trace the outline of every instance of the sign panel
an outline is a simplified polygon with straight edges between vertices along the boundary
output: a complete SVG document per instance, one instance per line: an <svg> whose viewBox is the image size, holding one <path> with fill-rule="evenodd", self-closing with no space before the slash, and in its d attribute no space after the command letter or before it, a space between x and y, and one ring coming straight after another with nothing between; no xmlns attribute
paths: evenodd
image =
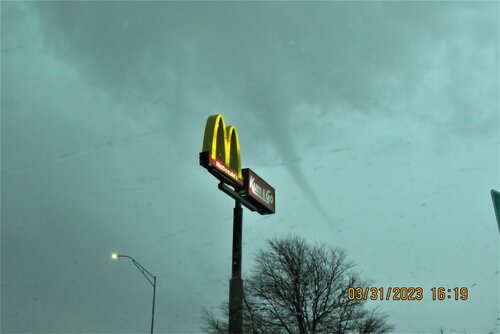
<svg viewBox="0 0 500 334"><path fill-rule="evenodd" d="M243 170L244 181L243 194L248 196L249 201L256 207L258 212L262 214L271 214L275 213L275 189L251 170L247 168Z"/></svg>
<svg viewBox="0 0 500 334"><path fill-rule="evenodd" d="M498 227L500 233L500 192L496 191L492 189L491 192L492 199L497 222Z"/></svg>
<svg viewBox="0 0 500 334"><path fill-rule="evenodd" d="M210 158L210 152L200 152L200 164L204 167L213 175L220 180L231 185L235 187L243 187L243 179L239 180L237 176L237 172L231 168L227 166L224 162L218 159L214 160Z"/></svg>

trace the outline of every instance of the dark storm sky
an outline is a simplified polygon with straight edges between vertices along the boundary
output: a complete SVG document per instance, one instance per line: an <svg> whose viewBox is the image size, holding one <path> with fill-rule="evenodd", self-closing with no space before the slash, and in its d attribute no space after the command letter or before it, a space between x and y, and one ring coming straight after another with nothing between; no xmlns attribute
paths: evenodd
<svg viewBox="0 0 500 334"><path fill-rule="evenodd" d="M256 171L277 189L277 215L263 217L245 210L243 269L249 273L253 256L270 237L297 234L311 241L342 247L376 287L423 286L426 296L419 302L378 302L400 333L439 331L498 332L499 300L499 238L488 190L500 188L499 91L499 2L5 2L1 2L1 201L1 332L46 333L112 333L148 331L152 289L130 262L110 260L111 251L129 254L158 276L155 328L158 333L199 333L201 308L215 309L227 298L231 245L232 201L217 189L216 180L197 164L207 116L222 112L227 123L237 125L242 149L242 165ZM430 287L469 287L469 300L432 302Z"/></svg>

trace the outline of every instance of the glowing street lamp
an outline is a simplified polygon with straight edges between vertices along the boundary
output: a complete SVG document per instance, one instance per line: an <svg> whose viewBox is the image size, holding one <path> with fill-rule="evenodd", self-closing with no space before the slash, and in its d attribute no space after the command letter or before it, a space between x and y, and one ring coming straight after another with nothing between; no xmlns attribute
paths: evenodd
<svg viewBox="0 0 500 334"><path fill-rule="evenodd" d="M151 329L150 333L153 334L154 316L155 301L156 281L156 276L151 274L149 271L144 268L141 264L131 257L127 255L118 254L116 253L112 253L111 258L115 260L116 260L121 257L127 258L131 259L133 263L153 287L153 301L152 310Z"/></svg>

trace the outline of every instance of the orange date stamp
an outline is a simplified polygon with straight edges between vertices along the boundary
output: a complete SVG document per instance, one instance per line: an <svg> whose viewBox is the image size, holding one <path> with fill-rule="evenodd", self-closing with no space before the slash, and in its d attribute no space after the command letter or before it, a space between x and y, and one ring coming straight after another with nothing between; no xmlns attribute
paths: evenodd
<svg viewBox="0 0 500 334"><path fill-rule="evenodd" d="M389 287L385 288L381 287L349 287L347 290L347 299L353 301L370 300L375 301L379 300L410 301L419 301L424 299L424 289L421 287ZM464 287L444 288L446 287L432 287L430 290L431 294L430 295L431 299L435 301L450 300L459 300L464 301L468 299L468 289Z"/></svg>

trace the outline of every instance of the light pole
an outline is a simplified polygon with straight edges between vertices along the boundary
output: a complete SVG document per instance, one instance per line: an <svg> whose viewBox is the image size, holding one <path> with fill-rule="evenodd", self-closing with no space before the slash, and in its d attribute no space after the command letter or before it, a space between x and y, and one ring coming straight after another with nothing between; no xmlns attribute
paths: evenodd
<svg viewBox="0 0 500 334"><path fill-rule="evenodd" d="M133 263L153 287L153 299L152 312L151 325L151 329L150 333L153 334L154 316L155 301L156 281L156 276L153 275L141 265L141 264L131 257L127 255L118 254L116 253L112 253L111 257L115 260L121 257L127 258L131 259Z"/></svg>

